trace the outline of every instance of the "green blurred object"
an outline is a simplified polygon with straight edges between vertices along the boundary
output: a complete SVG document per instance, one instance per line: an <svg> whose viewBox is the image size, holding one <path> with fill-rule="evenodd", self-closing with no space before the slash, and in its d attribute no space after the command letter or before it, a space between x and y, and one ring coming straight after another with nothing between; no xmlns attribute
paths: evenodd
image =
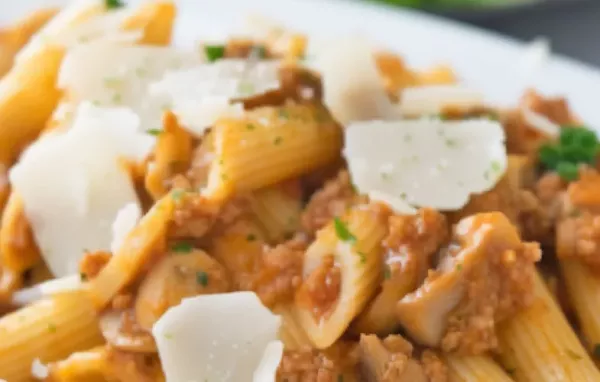
<svg viewBox="0 0 600 382"><path fill-rule="evenodd" d="M409 7L430 9L443 8L479 8L498 7L535 2L537 0L370 0L372 1L394 5Z"/></svg>

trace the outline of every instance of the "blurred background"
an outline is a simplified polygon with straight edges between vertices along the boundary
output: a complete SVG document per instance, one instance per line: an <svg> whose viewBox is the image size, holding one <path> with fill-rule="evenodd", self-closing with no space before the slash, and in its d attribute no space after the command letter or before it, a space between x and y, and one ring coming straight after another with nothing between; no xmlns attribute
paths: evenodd
<svg viewBox="0 0 600 382"><path fill-rule="evenodd" d="M380 3L391 8L400 7L409 7L459 20L508 35L524 41L530 41L537 37L544 36L549 39L553 51L564 54L596 66L600 68L600 44L597 39L600 34L600 0L362 0Z"/></svg>

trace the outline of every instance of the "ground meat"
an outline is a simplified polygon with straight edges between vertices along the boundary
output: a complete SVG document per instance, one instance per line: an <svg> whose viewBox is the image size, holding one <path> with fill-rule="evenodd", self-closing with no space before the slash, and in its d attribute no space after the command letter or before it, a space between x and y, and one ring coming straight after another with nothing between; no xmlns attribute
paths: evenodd
<svg viewBox="0 0 600 382"><path fill-rule="evenodd" d="M341 270L335 263L333 255L323 257L321 264L314 270L310 274L302 284L296 296L296 300L298 304L310 310L314 318L318 323L322 318L327 318L332 311L341 290Z"/></svg>
<svg viewBox="0 0 600 382"><path fill-rule="evenodd" d="M455 232L455 239L449 248L450 256L461 251L475 251L477 263L453 271L463 273L466 291L460 303L453 311L447 321L447 328L441 344L442 349L447 352L454 351L465 354L480 354L488 350L497 348L498 342L495 329L496 324L533 302L533 278L535 270L534 265L541 257L540 244L520 242L517 234L506 220L498 219L501 215L491 214L481 214L481 221L473 220L467 230L462 232Z"/></svg>
<svg viewBox="0 0 600 382"><path fill-rule="evenodd" d="M356 343L346 342L341 341L324 350L318 350L309 348L296 351L285 351L278 370L277 377L277 382L338 382L343 381L345 375L355 376L358 362L358 349Z"/></svg>
<svg viewBox="0 0 600 382"><path fill-rule="evenodd" d="M429 382L445 382L449 381L448 367L434 352L429 350L425 350L421 356L421 362L422 362L424 371L427 377Z"/></svg>
<svg viewBox="0 0 600 382"><path fill-rule="evenodd" d="M86 252L80 262L79 267L82 280L87 280L95 278L98 274L104 267L108 263L112 256L111 252L98 251L94 252Z"/></svg>
<svg viewBox="0 0 600 382"><path fill-rule="evenodd" d="M182 190L176 190L172 192L176 205L170 229L168 235L171 238L183 238L194 239L203 237L212 226L219 215L220 210L219 206L196 193L189 192Z"/></svg>
<svg viewBox="0 0 600 382"><path fill-rule="evenodd" d="M132 353L119 350L107 344L106 354L106 358L108 373L111 377L119 381L144 382L154 382L163 378L159 357L154 354Z"/></svg>
<svg viewBox="0 0 600 382"><path fill-rule="evenodd" d="M524 95L521 101L522 105L539 114L543 115L555 123L561 125L575 124L576 120L573 115L565 98L561 97L553 98L545 98L533 90L528 90Z"/></svg>
<svg viewBox="0 0 600 382"><path fill-rule="evenodd" d="M358 199L351 183L349 173L344 169L333 179L325 183L324 187L312 196L302 215L302 226L305 231L312 234L322 228L335 217L341 215Z"/></svg>
<svg viewBox="0 0 600 382"><path fill-rule="evenodd" d="M432 209L424 208L419 210L417 214L412 216L404 216L392 215L389 220L389 233L382 243L386 251L385 260L390 273L390 280L396 277L411 277L415 289L425 277L430 264L431 257L448 238L449 232L448 224L444 215Z"/></svg>
<svg viewBox="0 0 600 382"><path fill-rule="evenodd" d="M582 212L578 211L579 216L568 217L562 220L558 225L557 230L556 241L557 255L562 258L571 258L580 260L595 271L600 273L600 215L592 214L586 211Z"/></svg>
<svg viewBox="0 0 600 382"><path fill-rule="evenodd" d="M302 271L304 254L307 244L304 240L297 238L275 247L266 249L262 257L262 268L254 278L252 289L257 293L261 300L266 306L273 307L279 304L293 301L297 288L302 284Z"/></svg>
<svg viewBox="0 0 600 382"><path fill-rule="evenodd" d="M567 183L555 172L547 172L541 176L538 180L535 185L535 194L538 198L542 204L547 205L552 204L562 193L566 189Z"/></svg>

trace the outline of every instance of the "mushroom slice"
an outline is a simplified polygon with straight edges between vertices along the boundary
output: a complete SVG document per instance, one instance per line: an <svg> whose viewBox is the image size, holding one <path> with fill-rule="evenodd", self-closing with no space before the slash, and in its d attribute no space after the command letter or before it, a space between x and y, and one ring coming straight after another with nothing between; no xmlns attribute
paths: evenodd
<svg viewBox="0 0 600 382"><path fill-rule="evenodd" d="M419 289L403 298L397 305L396 312L401 323L414 339L427 346L442 346L443 350L475 354L497 347L495 324L531 302L534 264L540 257L539 244L521 242L518 232L505 215L494 212L474 215L459 222L455 228L452 243L444 249L436 271L431 273ZM485 325L477 325L483 321Z"/></svg>

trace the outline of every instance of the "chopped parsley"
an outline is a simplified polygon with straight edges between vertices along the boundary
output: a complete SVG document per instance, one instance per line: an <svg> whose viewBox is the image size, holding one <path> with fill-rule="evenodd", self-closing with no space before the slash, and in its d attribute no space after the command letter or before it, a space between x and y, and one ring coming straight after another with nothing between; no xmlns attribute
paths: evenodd
<svg viewBox="0 0 600 382"><path fill-rule="evenodd" d="M172 251L178 253L190 253L193 249L193 247L191 243L187 242L177 242L172 245L171 248Z"/></svg>
<svg viewBox="0 0 600 382"><path fill-rule="evenodd" d="M247 129L247 130L251 131L255 129L255 125L251 123L250 123L246 125Z"/></svg>
<svg viewBox="0 0 600 382"><path fill-rule="evenodd" d="M51 323L48 323L48 331L51 333L55 333L57 329L55 324Z"/></svg>
<svg viewBox="0 0 600 382"><path fill-rule="evenodd" d="M384 267L384 278L387 280L391 279L392 276L392 272L390 267L387 263Z"/></svg>
<svg viewBox="0 0 600 382"><path fill-rule="evenodd" d="M278 116L282 119L289 119L289 113L288 111L284 109L280 109L278 112Z"/></svg>
<svg viewBox="0 0 600 382"><path fill-rule="evenodd" d="M205 54L209 62L214 62L224 57L225 53L225 46L223 45L206 45L204 48Z"/></svg>
<svg viewBox="0 0 600 382"><path fill-rule="evenodd" d="M334 217L334 226L337 237L342 241L354 243L357 239L356 238L348 228L345 223L341 221L338 217Z"/></svg>
<svg viewBox="0 0 600 382"><path fill-rule="evenodd" d="M457 145L457 141L455 139L451 139L449 138L445 140L445 143L447 147L456 147Z"/></svg>
<svg viewBox="0 0 600 382"><path fill-rule="evenodd" d="M162 130L158 129L150 129L146 131L146 133L151 135L156 136L160 135L162 132Z"/></svg>
<svg viewBox="0 0 600 382"><path fill-rule="evenodd" d="M338 374L337 378L337 382L343 382L344 380L344 376L342 374Z"/></svg>
<svg viewBox="0 0 600 382"><path fill-rule="evenodd" d="M491 166L491 170L496 173L500 172L502 169L502 165L497 161L492 161Z"/></svg>
<svg viewBox="0 0 600 382"><path fill-rule="evenodd" d="M539 150L538 155L540 162L545 169L556 171L564 180L571 181L578 179L578 174L577 170L580 164L594 164L598 153L600 150L600 143L595 133L584 127L564 126L561 130L558 142L543 145Z"/></svg>
<svg viewBox="0 0 600 382"><path fill-rule="evenodd" d="M183 196L185 192L186 191L179 189L177 189L172 191L172 197L174 201L176 201L180 200Z"/></svg>
<svg viewBox="0 0 600 382"><path fill-rule="evenodd" d="M115 9L120 8L125 6L125 4L120 0L105 0L105 4L107 9Z"/></svg>
<svg viewBox="0 0 600 382"><path fill-rule="evenodd" d="M593 354L593 357L600 360L600 344L595 344L592 354Z"/></svg>
<svg viewBox="0 0 600 382"><path fill-rule="evenodd" d="M276 137L274 140L274 144L277 145L281 144L283 140L283 138L281 137Z"/></svg>
<svg viewBox="0 0 600 382"><path fill-rule="evenodd" d="M86 281L88 280L88 276L86 274L82 272L81 274L80 272L80 280L85 282Z"/></svg>
<svg viewBox="0 0 600 382"><path fill-rule="evenodd" d="M205 287L208 285L209 279L208 275L206 272L202 271L198 271L196 274L196 279L197 283Z"/></svg>
<svg viewBox="0 0 600 382"><path fill-rule="evenodd" d="M463 267L464 266L460 263L456 265L456 270L458 271L462 271Z"/></svg>
<svg viewBox="0 0 600 382"><path fill-rule="evenodd" d="M247 241L251 242L256 240L257 239L256 235L255 235L251 233L252 234L248 234L246 240L247 238Z"/></svg>
<svg viewBox="0 0 600 382"><path fill-rule="evenodd" d="M358 251L357 250L357 255L359 256L361 264L365 264L366 262L366 254L362 252Z"/></svg>

